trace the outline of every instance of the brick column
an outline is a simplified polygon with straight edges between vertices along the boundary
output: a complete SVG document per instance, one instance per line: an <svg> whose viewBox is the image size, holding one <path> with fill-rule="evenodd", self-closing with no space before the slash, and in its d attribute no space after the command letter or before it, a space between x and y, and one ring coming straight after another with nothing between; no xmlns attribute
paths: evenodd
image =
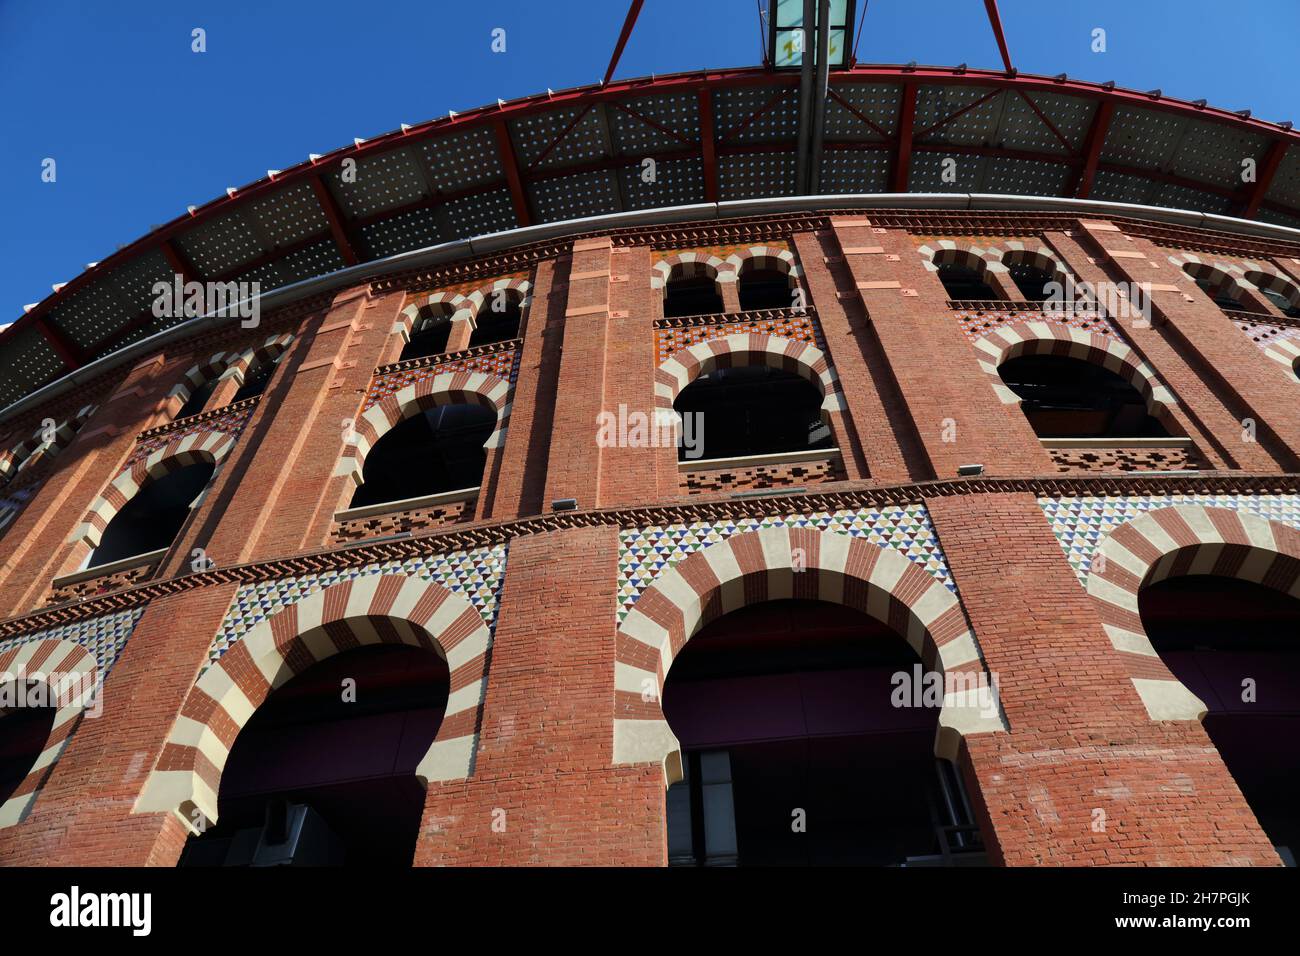
<svg viewBox="0 0 1300 956"><path fill-rule="evenodd" d="M189 833L176 817L170 813L132 814L132 808L165 743L167 737L238 586L233 583L186 591L152 601L143 615L104 684L102 716L82 719L25 821L0 832L0 862L5 865L106 866L175 866Z"/></svg>
<svg viewBox="0 0 1300 956"><path fill-rule="evenodd" d="M334 514L348 503L355 488L349 476L336 474L344 446L344 422L357 420L372 373L387 346L404 298L399 291L370 300L367 286L340 292L327 312L306 320L280 379L263 399L236 447L235 460L229 462L230 480L203 504L194 539L218 566L257 560L325 545Z"/></svg>
<svg viewBox="0 0 1300 956"><path fill-rule="evenodd" d="M559 531L513 539L498 614L484 709L484 726L473 774L466 780L430 785L415 860L417 865L660 865L666 863L665 786L662 770L656 766L612 766L618 531L613 526Z"/></svg>
<svg viewBox="0 0 1300 956"><path fill-rule="evenodd" d="M501 519L539 514L549 505L544 500L547 461L556 403L568 278L571 260L565 257L559 260L539 262L536 268L513 392L511 415L494 495L481 516Z"/></svg>
<svg viewBox="0 0 1300 956"><path fill-rule="evenodd" d="M577 498L581 509L597 507L600 486L602 449L597 444L597 419L605 404L605 364L610 308L611 240L605 237L574 242L567 291L557 395L546 475L544 507L549 510L550 502L562 498Z"/></svg>
<svg viewBox="0 0 1300 956"><path fill-rule="evenodd" d="M729 281L720 281L718 285L723 303L723 311L728 314L740 312L739 287L738 281L734 278Z"/></svg>
<svg viewBox="0 0 1300 956"><path fill-rule="evenodd" d="M1199 722L1151 722L1121 658L1104 631L1095 606L1079 584L1033 494L1011 493L929 499L925 501L989 671L995 676L1010 733L974 735L965 739L966 771L986 834L993 835L993 858L1010 865L1064 864L1220 865L1250 863L1276 866L1278 858Z"/></svg>
<svg viewBox="0 0 1300 956"><path fill-rule="evenodd" d="M1152 318L1162 336L1181 346L1180 350L1204 381L1210 384L1236 420L1235 430L1218 438L1233 457L1252 470L1266 470L1251 442L1243 440L1242 418L1256 421L1258 444L1286 471L1300 470L1300 408L1294 402L1278 401L1278 396L1289 394L1295 383L1282 366L1265 356L1188 276L1168 261L1168 253L1147 240L1128 236L1110 222L1080 221L1081 231L1116 277L1124 281L1151 283Z"/></svg>
<svg viewBox="0 0 1300 956"><path fill-rule="evenodd" d="M1240 435L1240 422L1229 413L1196 371L1187 362L1176 347L1154 325L1129 319L1111 318L1124 340L1155 372L1165 386L1170 389L1179 402L1168 410L1173 427L1195 441L1198 448L1215 468L1245 467L1254 470L1273 470L1275 463L1258 445L1242 446L1239 442L1224 440ZM1082 247L1076 237L1063 232L1044 232L1044 239L1079 282L1088 282L1095 290L1113 281L1104 267Z"/></svg>
<svg viewBox="0 0 1300 956"><path fill-rule="evenodd" d="M176 380L191 363L186 353L167 359L160 353L138 362L104 400L66 449L62 450L54 461L54 470L4 534L5 554L0 570L0 616L6 617L25 612L40 603L55 577L76 571L91 549L83 543L69 543L69 538L97 497L126 464L139 433L154 422Z"/></svg>
<svg viewBox="0 0 1300 956"><path fill-rule="evenodd" d="M660 292L650 287L651 248L642 246L616 249L611 257L609 321L605 355L604 410L617 415L621 406L646 416L651 428L647 435L649 443L635 448L622 445L601 449L600 507L641 505L657 496L657 472L661 462L677 463L677 447L654 446L655 397L654 376L657 363L653 322L661 315Z"/></svg>
<svg viewBox="0 0 1300 956"><path fill-rule="evenodd" d="M798 233L793 237L804 279L832 363L842 386L846 408L833 424L849 480L873 477L883 482L898 482L929 477L921 442L907 412L873 326L869 322L833 230L825 233Z"/></svg>
<svg viewBox="0 0 1300 956"><path fill-rule="evenodd" d="M467 349L474 330L473 322L468 319L454 319L451 323L451 328L446 346L441 354L450 354Z"/></svg>
<svg viewBox="0 0 1300 956"><path fill-rule="evenodd" d="M946 306L947 295L936 275L925 269L912 241L903 230L873 228L867 219L832 218L832 229L897 383L900 401L915 429L929 469L939 478L954 477L960 464L983 463L986 474L1050 473L1055 469L1019 408L1002 404L962 330Z"/></svg>

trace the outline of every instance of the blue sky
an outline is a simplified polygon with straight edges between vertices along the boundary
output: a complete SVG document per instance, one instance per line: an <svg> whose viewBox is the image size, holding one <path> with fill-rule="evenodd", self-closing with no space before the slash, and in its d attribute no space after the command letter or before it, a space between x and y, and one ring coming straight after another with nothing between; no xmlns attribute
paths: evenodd
<svg viewBox="0 0 1300 956"><path fill-rule="evenodd" d="M192 205L345 142L495 100L600 81L626 13L627 0L480 0L476 2L357 0L0 0L0 203L7 225L0 240L0 323L7 323L61 282ZM1296 38L1300 36L1300 2L1293 0L1089 0L1085 2L999 0L1014 64L1024 72L1060 73L1193 99L1271 119L1300 121L1300 86L1294 80ZM648 0L616 74L620 77L758 64L761 50L755 0ZM1000 58L980 0L870 0L858 60L1001 68ZM41 182L41 162L48 156L57 160L57 183ZM206 29L208 52L191 53L191 29ZM491 30L506 29L507 53L491 53ZM1107 52L1091 52L1091 30L1107 30Z"/></svg>

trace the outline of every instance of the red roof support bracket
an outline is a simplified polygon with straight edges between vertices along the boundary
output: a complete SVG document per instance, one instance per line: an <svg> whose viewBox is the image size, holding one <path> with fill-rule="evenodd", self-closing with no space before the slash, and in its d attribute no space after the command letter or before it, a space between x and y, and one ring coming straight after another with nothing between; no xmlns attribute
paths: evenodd
<svg viewBox="0 0 1300 956"><path fill-rule="evenodd" d="M614 51L601 85L606 87L610 82L643 4L643 0L632 0L631 4Z"/></svg>
<svg viewBox="0 0 1300 956"><path fill-rule="evenodd" d="M160 249L169 266L175 274L181 276L183 282L200 281L200 277L197 271L176 247L171 239L165 239L160 244Z"/></svg>
<svg viewBox="0 0 1300 956"><path fill-rule="evenodd" d="M1083 160L1073 192L1075 198L1085 199L1089 196L1098 166L1100 156L1115 107L1114 101L1106 100L1099 104L1086 138L1083 154Z"/></svg>
<svg viewBox="0 0 1300 956"><path fill-rule="evenodd" d="M51 323L48 318L43 316L34 323L37 329L69 371L79 368L84 362L84 355L79 347L73 342L67 338L65 334Z"/></svg>
<svg viewBox="0 0 1300 956"><path fill-rule="evenodd" d="M715 134L711 94L709 88L705 87L699 90L699 114L702 150L705 202L718 202L718 188Z"/></svg>
<svg viewBox="0 0 1300 956"><path fill-rule="evenodd" d="M1243 205L1242 218L1254 219L1289 146L1287 141L1278 139L1272 142L1256 172L1256 181L1251 187Z"/></svg>
<svg viewBox="0 0 1300 956"><path fill-rule="evenodd" d="M900 193L908 191L913 128L917 95L917 87L915 83L905 81L900 101L899 114L897 126L898 134L891 181L891 192Z"/></svg>
<svg viewBox="0 0 1300 956"><path fill-rule="evenodd" d="M336 245L346 264L350 266L357 264L359 260L347 235L342 213L322 176L318 175L312 178L312 186L322 211L326 217Z"/></svg>
<svg viewBox="0 0 1300 956"><path fill-rule="evenodd" d="M518 226L527 226L532 224L527 196L524 190L516 155L505 120L498 120L493 124L497 141L501 165L504 169L517 221Z"/></svg>
<svg viewBox="0 0 1300 956"><path fill-rule="evenodd" d="M1013 68L1000 18L996 0L985 0L985 6L995 37L1005 69L1009 73L1013 72Z"/></svg>

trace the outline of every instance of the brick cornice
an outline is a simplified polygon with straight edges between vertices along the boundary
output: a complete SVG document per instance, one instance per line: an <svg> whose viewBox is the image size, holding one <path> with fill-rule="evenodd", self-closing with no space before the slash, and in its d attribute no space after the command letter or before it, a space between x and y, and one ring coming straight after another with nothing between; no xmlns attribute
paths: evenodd
<svg viewBox="0 0 1300 956"><path fill-rule="evenodd" d="M1111 476L1022 476L994 478L959 478L884 485L867 482L838 482L833 488L807 493L785 493L737 498L726 495L676 504L554 513L509 521L488 521L435 530L395 539L368 542L183 575L68 604L50 607L0 622L0 640L138 606L181 591L229 583L248 584L328 570L361 566L429 554L504 544L521 536L569 529L610 526L626 529L657 525L766 517L778 513L802 513L924 503L925 499L966 495L1025 493L1046 497L1095 496L1126 496L1152 494L1300 494L1300 474L1205 473L1193 475L1142 475L1125 473Z"/></svg>

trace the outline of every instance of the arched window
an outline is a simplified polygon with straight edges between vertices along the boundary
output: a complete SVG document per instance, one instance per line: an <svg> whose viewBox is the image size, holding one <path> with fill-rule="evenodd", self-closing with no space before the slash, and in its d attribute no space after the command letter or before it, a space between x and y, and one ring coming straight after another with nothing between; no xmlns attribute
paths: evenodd
<svg viewBox="0 0 1300 956"><path fill-rule="evenodd" d="M469 340L469 346L473 347L518 338L522 314L522 305L523 293L516 289L504 289L490 292L475 317L475 328Z"/></svg>
<svg viewBox="0 0 1300 956"><path fill-rule="evenodd" d="M209 483L215 468L212 462L196 462L147 481L140 489L111 519L89 561L87 567L94 567L153 552L170 546L187 518L194 503Z"/></svg>
<svg viewBox="0 0 1300 956"><path fill-rule="evenodd" d="M1052 273L1036 266L1027 264L1014 264L1009 266L1008 273L1025 301L1038 302L1046 301L1050 295L1046 286L1055 281Z"/></svg>
<svg viewBox="0 0 1300 956"><path fill-rule="evenodd" d="M1000 298L987 281L986 264L975 255L955 250L943 250L934 257L934 263L938 269L938 276L943 285L950 300L992 300Z"/></svg>
<svg viewBox="0 0 1300 956"><path fill-rule="evenodd" d="M1216 268L1189 263L1183 266L1184 272L1192 278L1200 289L1214 301L1221 309L1232 310L1243 310L1247 307L1241 298L1241 289L1229 276Z"/></svg>
<svg viewBox="0 0 1300 956"><path fill-rule="evenodd" d="M1257 287L1265 298L1286 315L1295 318L1300 318L1300 288L1291 283L1281 283L1276 277L1255 271L1245 273L1245 279Z"/></svg>
<svg viewBox="0 0 1300 956"><path fill-rule="evenodd" d="M911 682L920 679L921 659L891 627L854 609L818 601L778 600L744 607L711 622L689 640L673 662L663 689L663 713L681 746L685 778L668 790L669 865L926 865L983 860L979 835L953 765L933 757L939 706L914 706L923 698L910 695L897 707L899 674ZM806 814L807 828L796 827L795 808Z"/></svg>
<svg viewBox="0 0 1300 956"><path fill-rule="evenodd" d="M738 296L741 310L774 309L787 309L793 307L792 290L795 284L787 271L772 265L756 265L754 259L747 259L742 264L738 277Z"/></svg>
<svg viewBox="0 0 1300 956"><path fill-rule="evenodd" d="M1171 577L1148 585L1139 592L1139 613L1148 638L1169 670L1207 706L1203 725L1268 837L1291 866L1300 850L1300 730L1300 600L1254 582L1213 575Z"/></svg>
<svg viewBox="0 0 1300 956"><path fill-rule="evenodd" d="M1038 354L1015 357L1004 362L997 370L1005 384L1021 399L1021 408L1038 436L1042 438L1125 437L1168 437L1168 430L1149 413L1143 396L1131 383L1101 366L1081 359L1056 355Z"/></svg>
<svg viewBox="0 0 1300 956"><path fill-rule="evenodd" d="M718 284L715 270L698 262L687 265L680 264L674 267L665 285L664 312L665 317L675 317L722 313L725 308Z"/></svg>
<svg viewBox="0 0 1300 956"><path fill-rule="evenodd" d="M831 447L831 433L821 416L822 396L817 388L799 375L765 365L749 365L718 369L694 379L677 397L673 407L681 416L697 416L693 434L702 437L702 456L696 448L693 454L706 460L788 452ZM684 461L689 449L684 442L678 453Z"/></svg>
<svg viewBox="0 0 1300 956"><path fill-rule="evenodd" d="M414 772L439 731L449 695L450 677L446 661L432 650L401 644L372 644L344 652L313 665L271 693L238 734L220 776L218 823L188 841L180 866L350 865L411 866L425 801L425 788Z"/></svg>
<svg viewBox="0 0 1300 956"><path fill-rule="evenodd" d="M0 687L0 806L10 799L26 778L44 751L52 730L57 710L54 692L44 682L33 680L9 681Z"/></svg>
<svg viewBox="0 0 1300 956"><path fill-rule="evenodd" d="M204 383L191 391L183 406L176 415L175 419L185 418L201 413L209 402L220 381L220 375L212 374Z"/></svg>
<svg viewBox="0 0 1300 956"><path fill-rule="evenodd" d="M403 361L443 354L446 350L452 326L450 306L443 305L440 311L426 317L422 312L415 329L400 356L399 361Z"/></svg>
<svg viewBox="0 0 1300 956"><path fill-rule="evenodd" d="M242 385L231 399L232 403L245 400L262 394L268 385L279 363L286 353L281 351L272 358L264 357L253 361L251 365L245 372Z"/></svg>
<svg viewBox="0 0 1300 956"><path fill-rule="evenodd" d="M401 422L383 435L366 456L363 468L363 483L354 493L350 507L354 508L479 487L486 460L484 446L496 425L496 412L481 405L457 403L437 406Z"/></svg>

